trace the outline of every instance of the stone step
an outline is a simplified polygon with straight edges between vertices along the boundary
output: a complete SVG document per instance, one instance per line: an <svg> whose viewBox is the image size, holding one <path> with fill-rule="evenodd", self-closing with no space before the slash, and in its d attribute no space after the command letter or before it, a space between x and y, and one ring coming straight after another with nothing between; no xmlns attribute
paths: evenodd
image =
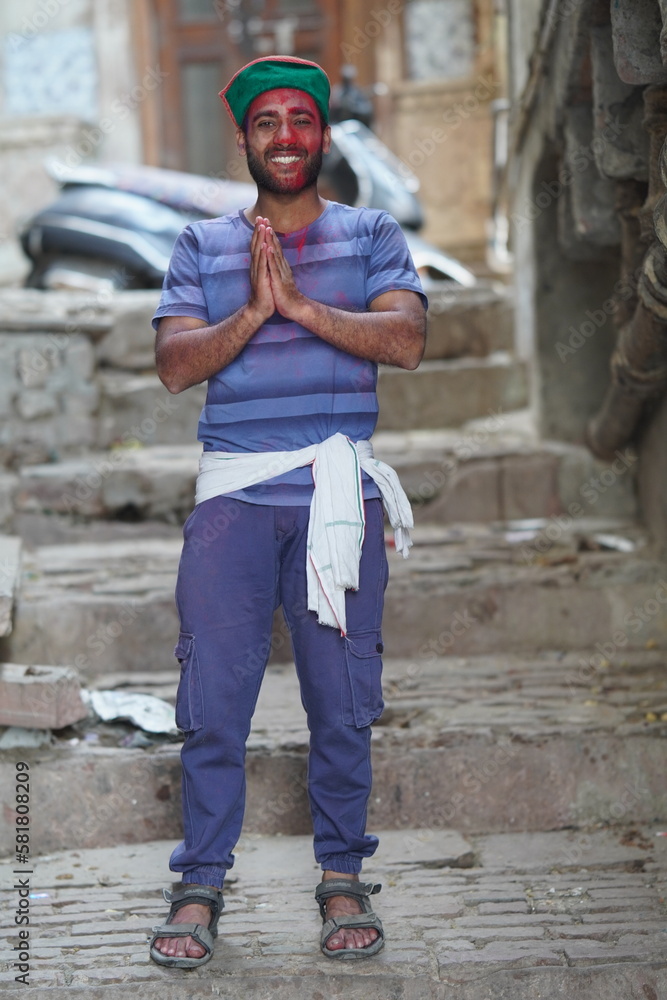
<svg viewBox="0 0 667 1000"><path fill-rule="evenodd" d="M177 395L169 394L155 373L142 374L119 371L107 371L99 374L100 400L97 415L97 447L102 449L116 445L136 442L145 447L153 445L189 445L197 441L198 422L206 395L206 385L197 385Z"/></svg>
<svg viewBox="0 0 667 1000"><path fill-rule="evenodd" d="M486 530L472 526L438 530L423 528L422 545L415 546L408 561L396 556L392 560L385 615L386 640L392 655L481 654L497 650L578 649L599 645L612 651L667 645L667 577L663 561L610 551L605 545L642 545L641 536L633 540L631 526L619 536L598 531L592 522L590 535L583 524L575 525L574 535L552 518L544 526L528 532L519 521L519 530Z"/></svg>
<svg viewBox="0 0 667 1000"><path fill-rule="evenodd" d="M75 455L86 449L138 441L142 445L188 443L195 439L198 418L205 391L201 385L175 397L168 394L154 372L154 335L150 321L160 292L134 291L103 297L87 294L10 289L0 292L2 407L3 424L0 436L0 461L13 466ZM414 386L396 380L391 369L380 374L380 392L388 408L384 427L420 427L456 425L491 408L519 406L525 404L525 370L510 359L511 340L510 291L485 284L477 288L434 293L427 360L413 376ZM446 361L464 354L472 355L470 361Z"/></svg>
<svg viewBox="0 0 667 1000"><path fill-rule="evenodd" d="M382 367L378 382L380 416L378 426L380 430L403 430L407 428L454 427L493 411L515 410L527 403L527 388L524 366L505 352L496 352L488 357L425 361L415 373ZM136 441L145 446L160 444L188 444L196 440L198 422L206 394L205 386L195 386L176 396L168 394L156 374L108 372L99 377L100 400L97 413L97 445L102 448Z"/></svg>
<svg viewBox="0 0 667 1000"><path fill-rule="evenodd" d="M373 728L373 790L369 806L370 826L399 830L414 825L439 829L453 826L463 833L535 831L621 822L667 822L667 792L664 779L667 758L667 684L664 674L664 652L624 650L606 660L589 646L577 652L519 656L503 653L480 657L424 656L414 660L386 658L384 668L385 713ZM142 842L157 836L181 836L179 744L165 737L146 740L149 749L128 748L131 726L89 721L56 733L50 747L19 750L31 769L33 795L40 808L32 815L32 838L42 851ZM307 725L292 664L278 664L267 669L248 743L246 829L257 834L306 834L311 830L306 792ZM128 673L98 677L95 687L156 694L174 703L179 674L172 668L157 675ZM10 789L17 749L0 753L2 787ZM11 838L13 815L7 800L2 820L5 843Z"/></svg>
<svg viewBox="0 0 667 1000"><path fill-rule="evenodd" d="M122 365L119 370L102 370L99 374L100 398L98 413L98 447L104 448L133 437L145 445L160 444L188 444L196 439L197 424L206 393L205 385L196 386L176 396L169 394L153 371L149 373L123 370L130 360L125 352L101 354L101 361ZM432 295L425 361L468 357L481 358L497 352L511 351L513 339L511 293L503 287L482 285L478 288L462 288ZM120 332L118 322L108 338L111 344L118 341ZM489 384L482 389L483 394L494 391L489 374L484 374ZM146 314L146 329L150 329L150 302ZM127 318L131 326L136 325L136 316L132 314ZM390 374L382 370L381 381Z"/></svg>
<svg viewBox="0 0 667 1000"><path fill-rule="evenodd" d="M151 322L160 298L160 290L116 291L108 296L72 291L38 291L27 289L3 288L0 292L0 331L71 335L73 330L85 333L95 342L98 361L108 366L139 371L145 370L153 365L154 333ZM429 288L428 339L427 358L458 357L464 355L483 356L494 350L511 350L513 343L513 296L511 288L496 281L480 280L476 286L468 288L449 284L445 289Z"/></svg>
<svg viewBox="0 0 667 1000"><path fill-rule="evenodd" d="M256 1000L388 1000L534 1000L539 997L591 1000L662 997L667 987L664 941L665 846L653 827L476 837L467 843L452 830L411 828L399 834L380 831L380 847L365 869L384 889L372 899L385 928L387 946L369 961L334 963L319 951L320 920L312 893L320 877L309 836L273 837L244 836L237 847L237 863L226 879L225 904L213 957L201 972L162 968L149 960L147 945L153 927L164 920L167 910L161 892L175 878L167 867L173 839L103 850L69 850L33 859L30 938L30 973L26 986L13 980L18 971L8 963L0 974L4 994L11 998L65 1000L124 1000L130 987L147 1000L197 1000L211 995ZM472 848L472 867L453 867L452 849ZM3 898L10 923L18 892L8 888ZM8 861L1 870L6 888L18 884Z"/></svg>
<svg viewBox="0 0 667 1000"><path fill-rule="evenodd" d="M416 522L498 521L567 515L578 519L589 516L618 516L631 519L636 513L634 470L637 458L627 450L610 463L595 460L584 447L553 442L537 442L525 413L498 413L468 424L461 430L378 432L373 439L376 456L395 467L413 505ZM22 535L31 541L31 520L42 514L65 515L76 519L132 517L137 520L160 520L175 524L182 522L191 510L201 445L193 444L176 446L166 444L147 447L118 447L55 463L23 466L19 478L6 476L4 509L15 508ZM43 520L35 540L46 541ZM64 528L54 520L55 542ZM8 512L4 523L12 523Z"/></svg>
<svg viewBox="0 0 667 1000"><path fill-rule="evenodd" d="M391 576L386 596L384 637L390 655L425 657L443 654L478 655L498 650L575 649L600 646L613 651L667 645L667 587L664 563L641 556L642 535L629 524L612 533L613 522L587 522L564 528L554 518L539 529L517 531L483 526L422 527L415 530L415 545L407 561L389 548ZM173 595L181 544L180 537L134 539L43 546L25 554L22 584L15 604L14 627L2 656L9 662L76 666L86 679L115 670L161 670L172 665L172 650L178 627ZM281 618L274 635L274 654L289 649L287 632ZM613 551L616 545L636 547L635 553Z"/></svg>
<svg viewBox="0 0 667 1000"><path fill-rule="evenodd" d="M380 411L378 430L396 430L458 427L472 419L485 416L496 411L512 411L528 405L528 383L525 363L515 359L509 353L498 351L485 357L424 361L416 371L385 367L381 370L377 389Z"/></svg>
<svg viewBox="0 0 667 1000"><path fill-rule="evenodd" d="M15 510L20 514L48 513L73 515L77 518L115 518L156 519L174 523L182 521L193 506L195 484L202 445L191 444L182 446L159 445L148 447L119 447L53 463L24 466L20 471L14 499Z"/></svg>
<svg viewBox="0 0 667 1000"><path fill-rule="evenodd" d="M428 289L429 305L427 339L424 360L465 357L483 357L500 350L511 351L514 345L514 316L512 291L509 287L494 283L481 282L476 286L468 288L454 286L443 291Z"/></svg>
<svg viewBox="0 0 667 1000"><path fill-rule="evenodd" d="M620 517L631 519L636 516L635 474L636 456L628 449L609 463L596 459L583 446L538 440L528 411L490 413L484 418L470 421L459 430L378 431L373 440L376 455L395 467L412 504L416 523L490 522L532 518L548 518L567 513L576 520L588 517Z"/></svg>

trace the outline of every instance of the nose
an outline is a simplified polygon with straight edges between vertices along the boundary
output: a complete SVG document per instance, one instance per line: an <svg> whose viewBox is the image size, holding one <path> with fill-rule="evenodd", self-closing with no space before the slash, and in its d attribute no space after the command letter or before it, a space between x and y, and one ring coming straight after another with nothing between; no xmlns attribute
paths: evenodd
<svg viewBox="0 0 667 1000"><path fill-rule="evenodd" d="M281 145L292 145L295 141L294 130L291 122L287 120L284 120L279 122L278 126L274 135L274 142Z"/></svg>

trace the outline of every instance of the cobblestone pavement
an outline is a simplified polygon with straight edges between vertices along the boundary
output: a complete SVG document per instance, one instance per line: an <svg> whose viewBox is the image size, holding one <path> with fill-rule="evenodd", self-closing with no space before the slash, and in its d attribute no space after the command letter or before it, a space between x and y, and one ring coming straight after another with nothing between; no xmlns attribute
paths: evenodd
<svg viewBox="0 0 667 1000"><path fill-rule="evenodd" d="M336 962L322 956L318 949L319 919L312 893L318 878L309 837L244 837L226 890L226 904L214 957L207 965L193 971L162 969L148 959L147 934L166 914L159 890L172 881L166 863L173 841L69 852L34 858L31 870L29 986L14 983L12 959L2 966L0 981L8 996L36 997L48 990L53 1000L79 995L86 998L127 997L127 987L140 986L142 997L302 997L314 1000L342 996L482 1000L487 997L595 997L658 1000L667 988L667 841L654 829L623 828L570 832L463 837L451 831L409 830L381 833L381 846L365 877L384 883L375 905L384 922L388 943L382 954L365 962ZM5 924L11 926L17 899L13 871L11 859L2 865Z"/></svg>

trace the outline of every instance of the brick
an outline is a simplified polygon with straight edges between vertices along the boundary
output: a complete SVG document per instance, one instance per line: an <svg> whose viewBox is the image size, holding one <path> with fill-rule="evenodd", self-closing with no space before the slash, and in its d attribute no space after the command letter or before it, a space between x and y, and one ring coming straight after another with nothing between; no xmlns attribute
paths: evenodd
<svg viewBox="0 0 667 1000"><path fill-rule="evenodd" d="M618 937L627 921L633 919L626 912L622 921L611 923L599 923L589 922L572 925L549 926L549 937L558 937L574 939L578 938L604 940ZM664 922L648 921L633 922L633 931L638 935L647 935L653 932L664 932ZM543 919L542 914L539 919Z"/></svg>
<svg viewBox="0 0 667 1000"><path fill-rule="evenodd" d="M527 903L524 901L513 902L483 903L479 905L478 910L480 915L507 913L523 913L527 912Z"/></svg>
<svg viewBox="0 0 667 1000"><path fill-rule="evenodd" d="M631 904L633 900L637 900L640 906L646 897L654 898L654 891L650 886L640 887L633 886L632 888L620 889L618 885L611 887L602 887L595 885L588 890L592 899L596 900L615 899L624 899L627 905Z"/></svg>
<svg viewBox="0 0 667 1000"><path fill-rule="evenodd" d="M623 911L627 914L630 909L629 902L627 898L619 892L616 897L600 900L593 900L587 903L587 909L594 912L617 911Z"/></svg>
<svg viewBox="0 0 667 1000"><path fill-rule="evenodd" d="M514 939L527 942L544 938L545 928L540 926L538 920L533 920L532 925L515 927L472 927L467 930L468 937L475 942L491 941L506 939Z"/></svg>
<svg viewBox="0 0 667 1000"><path fill-rule="evenodd" d="M88 710L81 699L78 675L74 668L51 666L30 666L10 663L0 664L0 725L42 729L60 729L88 716Z"/></svg>
<svg viewBox="0 0 667 1000"><path fill-rule="evenodd" d="M650 942L646 942L639 939L640 944L634 937L624 945L615 943L604 944L595 939L569 941L562 946L569 962L573 964L582 963L610 963L636 960L640 951L655 953L655 946L651 947Z"/></svg>
<svg viewBox="0 0 667 1000"><path fill-rule="evenodd" d="M508 965L514 967L522 967L534 965L563 965L565 960L557 945L550 946L546 941L528 942L492 942L482 949L472 951L460 950L453 955L447 951L438 955L441 974L450 977L460 974L465 975L465 966L487 966ZM469 974L476 975L478 971L471 968ZM455 973L452 967L460 966Z"/></svg>
<svg viewBox="0 0 667 1000"><path fill-rule="evenodd" d="M488 928L510 926L528 926L537 924L541 925L553 922L557 923L560 919L556 914L544 914L518 913L502 913L504 914L474 915L456 918L456 926L468 930L471 935L479 928Z"/></svg>

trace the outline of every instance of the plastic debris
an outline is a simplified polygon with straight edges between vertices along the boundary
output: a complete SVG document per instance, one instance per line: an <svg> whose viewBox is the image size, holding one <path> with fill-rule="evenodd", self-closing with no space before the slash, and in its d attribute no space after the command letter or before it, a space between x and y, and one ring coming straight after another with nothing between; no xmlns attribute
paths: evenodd
<svg viewBox="0 0 667 1000"><path fill-rule="evenodd" d="M595 542L603 548L621 552L634 552L637 548L637 544L630 539L621 536L603 533L595 533L592 537Z"/></svg>
<svg viewBox="0 0 667 1000"><path fill-rule="evenodd" d="M175 710L169 703L152 695L130 692L106 690L102 691L82 691L82 696L102 720L107 722L112 721L128 720L138 727L148 732L174 734L179 732L175 722Z"/></svg>
<svg viewBox="0 0 667 1000"><path fill-rule="evenodd" d="M51 743L51 731L45 730L30 729L21 727L7 727L0 737L0 750L8 750L18 748L38 748Z"/></svg>

